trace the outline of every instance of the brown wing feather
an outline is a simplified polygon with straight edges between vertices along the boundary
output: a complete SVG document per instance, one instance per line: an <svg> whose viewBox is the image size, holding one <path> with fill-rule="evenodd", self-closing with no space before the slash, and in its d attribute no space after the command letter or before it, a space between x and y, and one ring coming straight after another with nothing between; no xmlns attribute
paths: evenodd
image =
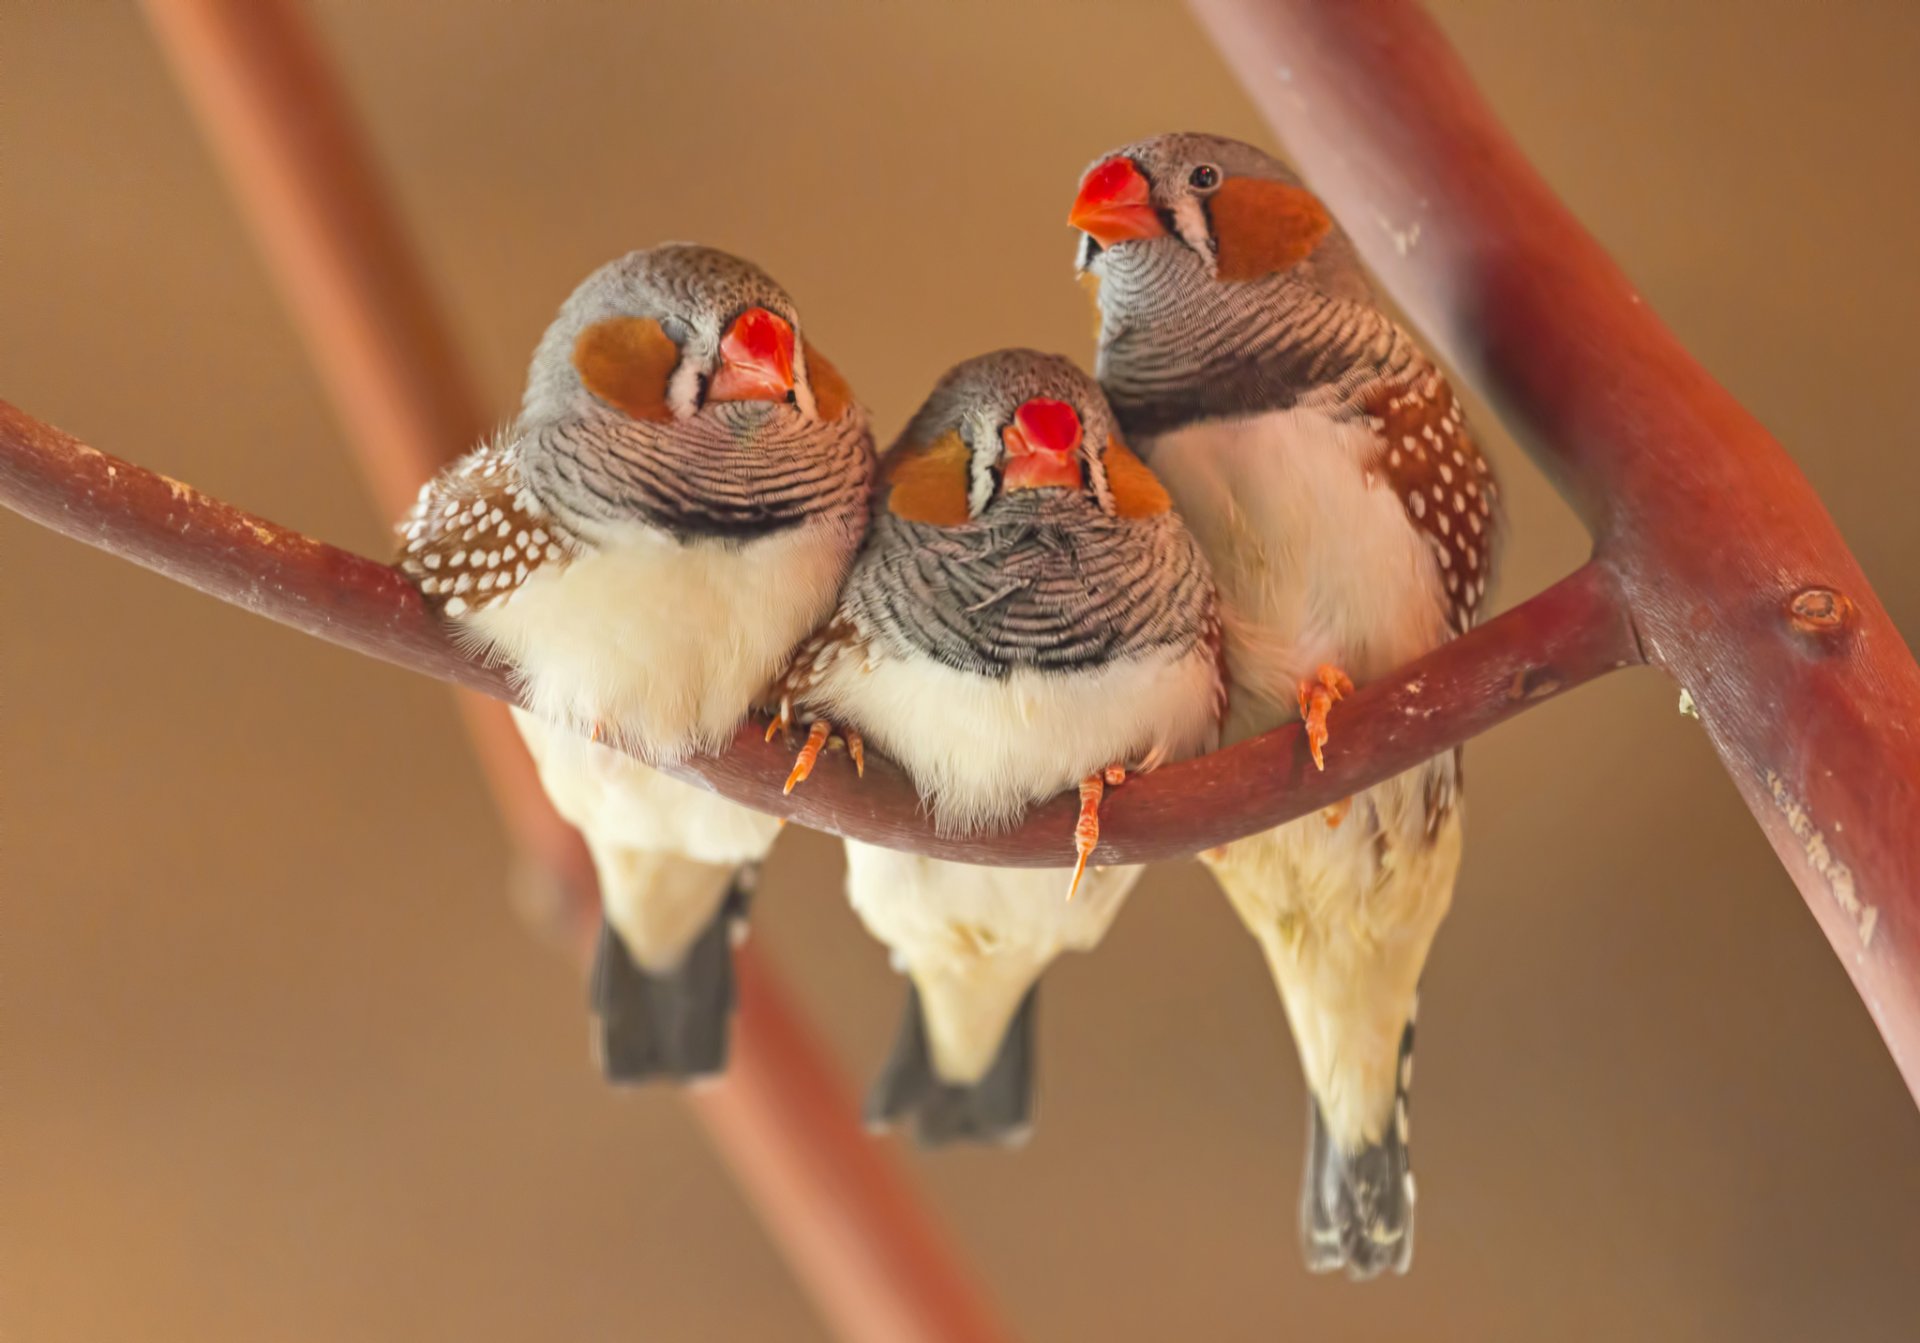
<svg viewBox="0 0 1920 1343"><path fill-rule="evenodd" d="M769 692L769 699L775 705L781 722L792 722L795 717L795 707L806 704L813 689L839 659L846 657L866 658L869 645L853 620L842 612L836 615L795 648L786 665Z"/></svg>
<svg viewBox="0 0 1920 1343"><path fill-rule="evenodd" d="M492 606L512 594L535 570L563 565L578 550L575 541L560 530L519 478L517 446L504 440L481 445L428 482L399 528L401 550L397 564L436 609L456 617Z"/></svg>
<svg viewBox="0 0 1920 1343"><path fill-rule="evenodd" d="M1498 485L1467 427L1463 409L1443 375L1430 367L1373 389L1362 403L1380 446L1370 469L1382 473L1405 505L1408 517L1433 548L1445 584L1450 624L1457 634L1469 628L1480 616L1494 558Z"/></svg>

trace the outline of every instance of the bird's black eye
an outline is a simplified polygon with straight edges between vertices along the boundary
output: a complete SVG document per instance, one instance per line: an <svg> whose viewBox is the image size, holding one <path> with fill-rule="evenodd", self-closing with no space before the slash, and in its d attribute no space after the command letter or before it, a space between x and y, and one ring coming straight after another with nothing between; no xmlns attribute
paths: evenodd
<svg viewBox="0 0 1920 1343"><path fill-rule="evenodd" d="M1194 189L1200 191L1211 191L1219 185L1221 178L1220 170L1216 166L1209 164L1201 164L1192 169L1188 177L1189 185Z"/></svg>

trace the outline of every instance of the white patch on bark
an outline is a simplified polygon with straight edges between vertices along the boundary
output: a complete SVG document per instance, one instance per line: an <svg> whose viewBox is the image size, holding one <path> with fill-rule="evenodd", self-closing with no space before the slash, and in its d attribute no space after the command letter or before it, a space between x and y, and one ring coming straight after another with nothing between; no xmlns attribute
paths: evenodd
<svg viewBox="0 0 1920 1343"><path fill-rule="evenodd" d="M1850 868L1834 856L1824 833L1813 823L1804 806L1775 771L1768 770L1766 779L1773 800L1793 835L1803 843L1808 863L1827 883L1831 893L1844 912L1856 923L1863 949L1870 947L1878 916L1877 908L1863 903L1858 896Z"/></svg>

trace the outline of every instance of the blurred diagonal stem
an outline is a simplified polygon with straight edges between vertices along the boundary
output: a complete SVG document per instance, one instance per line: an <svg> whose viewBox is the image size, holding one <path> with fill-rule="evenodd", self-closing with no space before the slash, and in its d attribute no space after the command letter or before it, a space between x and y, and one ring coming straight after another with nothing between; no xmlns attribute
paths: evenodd
<svg viewBox="0 0 1920 1343"><path fill-rule="evenodd" d="M486 423L482 402L324 53L291 0L148 0L146 9L344 423L382 511L396 517L426 476L477 440ZM836 1334L863 1343L984 1343L1009 1337L885 1148L865 1138L850 1094L831 1057L762 959L746 946L738 954L739 1001L729 1075L691 1096L704 1125L800 1280ZM520 843L591 899L592 875L579 839L553 812L501 705L469 694L462 707L503 815ZM348 556L342 572L382 581ZM388 609L403 624L414 615Z"/></svg>

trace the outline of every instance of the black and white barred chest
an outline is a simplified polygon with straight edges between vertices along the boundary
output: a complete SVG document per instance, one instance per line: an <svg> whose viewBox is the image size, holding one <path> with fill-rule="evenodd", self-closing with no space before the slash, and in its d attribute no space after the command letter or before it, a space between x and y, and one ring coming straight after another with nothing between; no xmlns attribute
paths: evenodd
<svg viewBox="0 0 1920 1343"><path fill-rule="evenodd" d="M961 527L941 528L883 514L847 585L841 608L883 653L926 656L959 670L1000 679L1021 668L1070 673L1161 650L1191 648L1201 637L1212 603L1211 581L1198 548L1173 518L1111 519L1083 498L1067 501L1050 490L998 500L988 517Z"/></svg>
<svg viewBox="0 0 1920 1343"><path fill-rule="evenodd" d="M1167 249L1123 248L1106 254L1099 267L1102 326L1097 375L1127 436L1141 439L1205 419L1229 418L1289 408L1316 396L1337 399L1345 382L1391 374L1414 359L1416 350L1378 310L1366 304L1330 298L1282 277L1247 283L1195 282L1188 259Z"/></svg>
<svg viewBox="0 0 1920 1343"><path fill-rule="evenodd" d="M873 456L863 420L851 415L829 425L799 421L790 410L745 404L662 428L636 421L583 419L545 427L527 443L522 471L537 497L576 532L588 536L638 522L681 540L746 540L822 520L842 521L853 530L863 521L872 486Z"/></svg>

